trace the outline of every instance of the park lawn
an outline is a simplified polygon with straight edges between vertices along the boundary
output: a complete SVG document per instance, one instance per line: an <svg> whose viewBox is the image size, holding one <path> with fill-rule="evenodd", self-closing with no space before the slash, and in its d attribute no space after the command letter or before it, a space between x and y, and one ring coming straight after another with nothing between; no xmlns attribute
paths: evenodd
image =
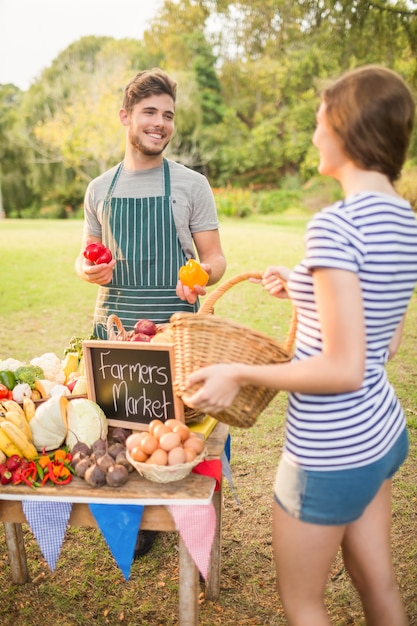
<svg viewBox="0 0 417 626"><path fill-rule="evenodd" d="M104 625L153 626L177 625L178 581L177 533L165 533L159 536L154 548L147 556L133 564L130 580L125 581L97 529L68 529L55 573L50 572L29 528L24 527L31 582L23 586L11 585L2 527L0 531L2 569L0 573L1 622L3 626L44 626L45 621L66 626ZM274 475L282 444L286 397L279 392L251 429L232 428L232 465L234 493L225 480L224 499L221 594L216 602L207 602L201 595L200 626L273 626L286 624L276 590L271 544L271 497ZM81 281L74 273L74 261L80 246L83 223L76 221L43 221L5 220L0 223L1 300L0 313L0 358L14 357L24 361L51 350L61 356L71 336L89 336L96 288ZM398 579L412 626L417 624L417 541L415 532L417 504L417 407L415 350L417 329L417 299L415 295L411 304L402 345L398 355L388 366L389 375L403 404L408 420L411 444L409 458L394 479L393 500L393 552ZM228 259L226 279L249 270L262 271L269 263L292 265L301 258L306 217L286 215L236 221L223 219L221 227L224 250ZM218 300L214 314L244 323L278 339L286 337L292 305L266 296L259 285L246 282L235 286ZM360 605L338 556L333 567L326 594L326 601L332 622L337 626L363 626Z"/></svg>

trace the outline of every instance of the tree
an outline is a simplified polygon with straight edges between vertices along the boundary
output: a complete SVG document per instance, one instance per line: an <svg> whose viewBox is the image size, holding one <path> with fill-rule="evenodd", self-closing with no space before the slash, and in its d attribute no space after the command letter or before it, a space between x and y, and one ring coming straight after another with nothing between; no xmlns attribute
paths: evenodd
<svg viewBox="0 0 417 626"><path fill-rule="evenodd" d="M29 182L33 195L52 205L59 205L61 215L66 215L65 206L73 210L81 204L87 184L91 179L123 156L124 134L118 118L124 86L138 69L156 61L158 57L153 53L149 55L141 42L134 40L117 40L107 37L85 37L71 45L59 55L22 97L20 107L19 126L14 129L13 140L24 148L32 164Z"/></svg>
<svg viewBox="0 0 417 626"><path fill-rule="evenodd" d="M125 85L138 70L157 66L168 71L179 83L176 118L176 132L168 149L169 156L206 174L212 184L276 184L289 173L295 173L303 179L314 171L316 158L310 144L322 84L349 68L366 63L381 63L398 71L412 86L417 87L417 3L411 0L244 0L165 0L142 40L118 40L108 37L84 37L64 50L25 93L10 85L0 86L0 152L2 167L0 174L6 212L22 213L24 207L39 211L41 206L54 205L59 214L67 215L65 208L80 206L89 180L123 157L124 135L117 115ZM410 156L417 157L417 136L415 132Z"/></svg>
<svg viewBox="0 0 417 626"><path fill-rule="evenodd" d="M15 140L15 130L18 126L20 105L23 93L15 86L11 84L0 85L0 187L2 199L1 209L7 217L15 211L18 216L20 211L31 199L30 189L28 183L29 165L23 143Z"/></svg>

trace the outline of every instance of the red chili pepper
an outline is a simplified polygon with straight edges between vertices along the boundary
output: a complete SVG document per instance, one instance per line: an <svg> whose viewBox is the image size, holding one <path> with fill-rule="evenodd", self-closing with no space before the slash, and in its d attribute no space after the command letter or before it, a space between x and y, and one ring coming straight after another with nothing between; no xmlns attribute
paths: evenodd
<svg viewBox="0 0 417 626"><path fill-rule="evenodd" d="M31 487L35 487L38 486L36 479L38 475L38 470L36 464L32 460L27 467L21 469L20 473L22 482Z"/></svg>
<svg viewBox="0 0 417 626"><path fill-rule="evenodd" d="M18 467L12 474L12 481L11 481L13 485L17 485L21 483L22 481L22 477L23 471L22 467Z"/></svg>
<svg viewBox="0 0 417 626"><path fill-rule="evenodd" d="M70 473L63 478L60 478L60 472L62 471L62 467L64 467L63 463L55 464L51 461L48 465L48 476L51 481L55 484L60 485L69 483L72 479L72 474ZM55 469L57 472L56 474Z"/></svg>

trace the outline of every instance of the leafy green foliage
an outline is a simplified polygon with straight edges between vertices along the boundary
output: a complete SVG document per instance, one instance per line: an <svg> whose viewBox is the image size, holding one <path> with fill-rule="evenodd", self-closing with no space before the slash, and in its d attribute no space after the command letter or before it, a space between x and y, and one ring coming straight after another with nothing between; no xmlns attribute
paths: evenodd
<svg viewBox="0 0 417 626"><path fill-rule="evenodd" d="M322 1L254 0L164 0L141 40L86 36L68 46L24 93L11 85L0 85L0 180L5 213L9 216L36 216L69 217L80 211L86 187L90 180L123 158L124 134L117 115L124 86L135 73L143 68L159 66L171 73L179 83L175 133L167 152L168 156L204 173L214 186L279 186L279 181L289 175L297 175L304 183L317 173L317 154L311 143L320 90L325 83L347 69L366 63L381 63L398 71L413 87L417 86L417 10L399 0L391 3L363 0ZM410 159L417 159L417 130L410 146ZM236 214L247 214L247 209L239 209Z"/></svg>

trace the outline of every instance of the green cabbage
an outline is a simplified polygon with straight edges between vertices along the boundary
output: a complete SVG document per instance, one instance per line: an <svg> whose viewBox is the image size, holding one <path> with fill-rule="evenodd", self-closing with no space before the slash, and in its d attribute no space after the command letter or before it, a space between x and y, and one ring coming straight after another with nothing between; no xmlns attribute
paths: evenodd
<svg viewBox="0 0 417 626"><path fill-rule="evenodd" d="M106 439L108 432L108 425L106 416L100 406L91 400L84 398L77 398L69 401L67 409L67 424L68 430L66 439L66 443L71 450L77 442L82 442L90 446L99 439Z"/></svg>

